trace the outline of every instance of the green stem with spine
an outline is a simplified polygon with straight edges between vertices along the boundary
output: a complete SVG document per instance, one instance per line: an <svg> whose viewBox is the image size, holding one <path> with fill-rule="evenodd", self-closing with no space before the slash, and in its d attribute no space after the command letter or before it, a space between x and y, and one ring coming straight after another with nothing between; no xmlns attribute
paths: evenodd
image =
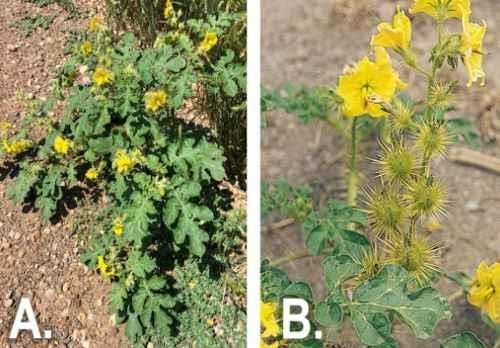
<svg viewBox="0 0 500 348"><path fill-rule="evenodd" d="M349 171L347 181L347 203L352 206L356 206L357 195L358 193L359 175L357 165L357 117L354 117L352 121L351 136L351 154Z"/></svg>

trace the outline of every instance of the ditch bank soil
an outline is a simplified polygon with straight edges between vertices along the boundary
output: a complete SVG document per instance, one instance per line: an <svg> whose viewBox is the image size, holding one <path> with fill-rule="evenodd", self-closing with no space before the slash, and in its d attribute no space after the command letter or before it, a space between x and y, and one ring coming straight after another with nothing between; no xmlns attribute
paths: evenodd
<svg viewBox="0 0 500 348"><path fill-rule="evenodd" d="M353 1L347 0L276 0L263 2L262 57L263 86L276 90L288 84L312 86L321 85L333 86L345 65L351 64L368 53L370 38L380 20L389 21L396 6L396 1L380 0ZM442 267L452 271L464 271L471 275L481 260L491 263L500 259L500 175L443 160L433 163L437 174L443 177L448 187L450 203L447 216L443 223L443 230L430 237L443 242ZM342 176L345 170L342 153L343 144L336 134L318 122L304 125L290 115L278 111L267 114L267 126L262 132L262 179L269 182L285 178L293 184L307 184L313 188L316 206L320 206L330 198L344 195ZM485 58L485 68L488 78L488 87L460 88L456 101L458 105L457 115L468 115L479 128L486 118L500 120L500 114L491 114L490 109L500 109L500 72L497 65L500 58L500 17L500 3L494 0L472 1L474 21L485 19L488 25L485 47L488 54ZM395 330L395 337L403 348L429 347L438 348L440 339L464 330L475 331L491 348L495 334L483 324L476 310L462 297L452 303L453 319L440 323L432 340L418 340L400 324ZM262 256L275 259L302 251L304 247L300 228L294 224L284 228L264 233L262 240ZM314 284L315 295L319 298L325 294L323 277L319 260L310 258L287 264L285 268L294 280L306 280ZM430 21L422 16L413 18L415 49L420 55L428 48L435 35ZM341 337L332 333L328 340L344 348L360 348L351 327ZM488 155L500 157L500 133L497 142L485 142L479 150ZM424 82L420 77L407 73L402 73L403 80L418 86L416 96L424 91ZM437 286L447 295L454 293L457 287L443 280ZM376 140L364 144L364 151L371 153L377 148ZM460 68L461 86L465 85L466 77L464 70ZM368 173L373 170L373 166L366 162L364 172ZM398 1L405 9L411 1ZM369 175L365 173L364 182L369 182Z"/></svg>
<svg viewBox="0 0 500 348"><path fill-rule="evenodd" d="M50 347L117 348L126 347L127 343L122 328L114 325L107 312L106 297L110 284L88 269L79 262L79 251L82 246L71 230L72 212L60 223L53 225L42 221L37 213L25 212L19 207L15 207L7 200L5 192L10 180L0 181L0 273L0 347L24 348L33 347ZM83 28L88 17L97 11L97 1L77 1L76 5L82 12L82 20L67 20L68 13L55 4L40 8L30 3L18 0L10 0L1 2L0 20L0 121L8 121L16 124L22 115L24 107L18 96L22 93L38 97L46 96L54 70L63 60L63 49L69 34L68 29ZM53 338L49 341L33 342L31 335L24 332L14 343L8 340L9 331L15 316L16 306L22 295L30 297L41 329L51 328ZM34 13L55 16L48 30L39 29L27 38L10 24Z"/></svg>

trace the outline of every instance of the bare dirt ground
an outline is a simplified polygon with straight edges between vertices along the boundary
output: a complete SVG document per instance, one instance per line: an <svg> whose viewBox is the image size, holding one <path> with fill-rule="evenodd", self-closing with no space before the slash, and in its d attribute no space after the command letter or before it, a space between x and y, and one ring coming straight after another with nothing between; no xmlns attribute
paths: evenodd
<svg viewBox="0 0 500 348"><path fill-rule="evenodd" d="M380 20L389 21L396 5L396 1L380 0L353 1L349 0L275 0L263 2L262 16L263 20L262 45L263 86L277 89L288 83L311 86L320 85L334 85L344 66L367 54L370 38ZM500 248L500 175L442 160L435 163L435 170L447 183L451 202L442 232L437 232L434 239L443 240L442 267L451 270L460 270L471 274L481 260L492 262L499 260ZM315 199L319 205L327 199L338 196L342 189L343 164L338 159L343 144L337 135L319 123L303 125L292 116L279 112L272 112L267 116L268 126L263 132L262 174L265 181L285 179L294 184L307 184L313 187ZM470 116L479 127L485 117L500 119L500 115L485 111L493 103L500 110L500 72L497 67L500 57L500 16L500 2L494 0L472 1L474 21L485 19L489 27L484 47L488 53L485 64L488 81L488 87L461 88L457 100L459 108L457 114ZM425 341L417 340L403 328L397 327L395 335L402 348L425 347L439 347L439 339L463 330L473 330L491 347L495 334L483 324L477 312L462 298L453 303L453 319L440 324L433 339ZM263 235L263 256L273 259L302 251L304 247L299 226L289 227ZM317 259L305 259L285 266L294 279L305 279L315 284L315 293L318 297L324 294L321 268ZM416 52L422 53L429 45L429 39L434 35L430 20L418 15L413 21ZM352 332L342 337L332 337L343 347L360 347ZM484 143L480 152L500 157L500 136L498 142ZM404 79L419 86L416 96L423 91L424 81L414 75L403 73ZM452 294L457 288L444 280L437 285L446 294ZM466 73L460 68L462 87L466 81ZM407 9L410 0L397 2ZM364 145L373 149L374 143Z"/></svg>
<svg viewBox="0 0 500 348"><path fill-rule="evenodd" d="M24 213L21 208L13 206L5 197L5 190L9 183L8 179L0 183L0 300L0 347L97 347L126 347L126 342L122 329L114 325L107 313L105 295L110 285L80 263L78 253L80 246L77 238L71 235L71 215L61 223L54 225L43 222L37 213ZM0 112L0 121L9 121L15 123L22 117L23 105L16 96L19 92L30 93L37 97L48 94L48 87L55 67L62 63L64 46L69 29L82 27L86 17L96 11L95 1L76 1L77 5L84 12L81 20L67 20L67 13L56 5L40 8L32 4L18 0L1 1L0 20ZM30 296L41 328L52 328L53 339L48 342L33 343L32 339L24 334L15 342L9 342L7 338L12 323L17 302L23 296ZM12 22L34 13L54 15L55 19L48 30L39 29L27 38L17 30L10 27Z"/></svg>

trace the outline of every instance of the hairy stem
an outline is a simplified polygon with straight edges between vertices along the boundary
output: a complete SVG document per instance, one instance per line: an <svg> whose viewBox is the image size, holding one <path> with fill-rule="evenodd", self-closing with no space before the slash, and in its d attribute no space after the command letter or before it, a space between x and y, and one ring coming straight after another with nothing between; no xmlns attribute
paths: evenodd
<svg viewBox="0 0 500 348"><path fill-rule="evenodd" d="M349 171L347 181L347 203L352 206L356 206L356 203L358 191L359 177L357 165L357 119L355 116L352 121L351 136L351 154Z"/></svg>

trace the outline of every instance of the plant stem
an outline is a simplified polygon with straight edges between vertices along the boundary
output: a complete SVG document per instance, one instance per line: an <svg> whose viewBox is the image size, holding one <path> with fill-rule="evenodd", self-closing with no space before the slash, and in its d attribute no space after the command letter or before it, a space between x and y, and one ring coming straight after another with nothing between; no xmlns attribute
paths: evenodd
<svg viewBox="0 0 500 348"><path fill-rule="evenodd" d="M498 337L495 342L494 345L494 347L492 348L500 348L500 337Z"/></svg>
<svg viewBox="0 0 500 348"><path fill-rule="evenodd" d="M452 294L448 297L448 302L452 302L460 298L464 295L464 290L461 289Z"/></svg>
<svg viewBox="0 0 500 348"><path fill-rule="evenodd" d="M356 206L356 203L358 191L358 182L359 180L357 164L357 139L356 135L357 131L357 117L354 117L352 121L351 136L351 155L349 172L347 180L347 186L348 190L347 195L347 203L352 206Z"/></svg>
<svg viewBox="0 0 500 348"><path fill-rule="evenodd" d="M304 258L313 257L316 255L312 255L307 251L303 251L303 252L286 256L287 257L280 258L272 262L271 263L272 266L279 266L283 264L299 260Z"/></svg>

